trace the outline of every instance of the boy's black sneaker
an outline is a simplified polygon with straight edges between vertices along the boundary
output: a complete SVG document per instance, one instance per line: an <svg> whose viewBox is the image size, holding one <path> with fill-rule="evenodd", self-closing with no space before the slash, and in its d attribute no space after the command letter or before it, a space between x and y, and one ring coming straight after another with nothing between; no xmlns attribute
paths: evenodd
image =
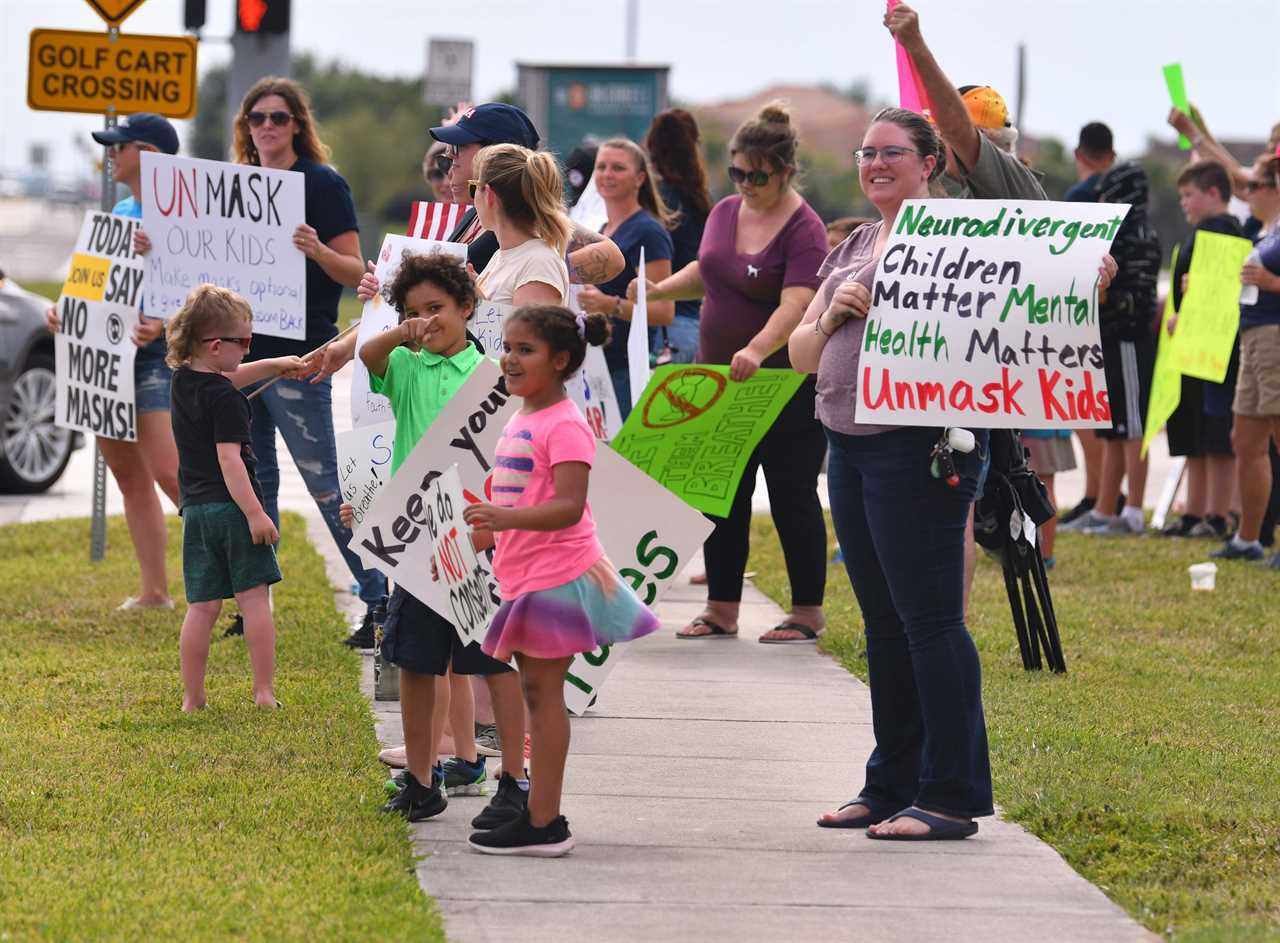
<svg viewBox="0 0 1280 943"><path fill-rule="evenodd" d="M482 831L488 831L518 819L527 810L528 791L520 787L513 776L505 772L500 777L496 792L487 807L471 821L472 828Z"/></svg>
<svg viewBox="0 0 1280 943"><path fill-rule="evenodd" d="M1077 505L1059 517L1059 524L1067 524L1086 514L1093 509L1096 503L1096 498L1084 497Z"/></svg>
<svg viewBox="0 0 1280 943"><path fill-rule="evenodd" d="M527 808L518 819L489 831L476 832L470 836L469 845L475 850L485 854L540 857L559 857L568 853L575 845L564 816L555 817L546 827L538 828L532 826Z"/></svg>
<svg viewBox="0 0 1280 943"><path fill-rule="evenodd" d="M440 814L447 808L448 802L442 790L437 786L430 788L423 786L411 772L406 771L404 787L381 808L385 812L399 814L411 822L421 821Z"/></svg>
<svg viewBox="0 0 1280 943"><path fill-rule="evenodd" d="M355 649L372 651L375 644L375 626L372 612L366 612L360 627L342 641L346 645Z"/></svg>

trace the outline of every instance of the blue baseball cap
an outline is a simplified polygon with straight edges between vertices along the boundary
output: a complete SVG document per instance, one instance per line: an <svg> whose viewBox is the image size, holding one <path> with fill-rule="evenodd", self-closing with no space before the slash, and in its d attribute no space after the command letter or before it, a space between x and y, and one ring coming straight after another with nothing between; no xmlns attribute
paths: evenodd
<svg viewBox="0 0 1280 943"><path fill-rule="evenodd" d="M514 143L530 149L536 149L540 140L538 132L527 114L517 107L503 103L486 103L469 109L452 125L430 128L430 134L434 139L456 147L479 143L484 144Z"/></svg>
<svg viewBox="0 0 1280 943"><path fill-rule="evenodd" d="M126 117L123 122L112 129L92 132L93 139L98 143L105 146L122 143L135 142L148 144L167 154L176 154L180 148L178 135L172 124L165 118L155 113L139 112Z"/></svg>

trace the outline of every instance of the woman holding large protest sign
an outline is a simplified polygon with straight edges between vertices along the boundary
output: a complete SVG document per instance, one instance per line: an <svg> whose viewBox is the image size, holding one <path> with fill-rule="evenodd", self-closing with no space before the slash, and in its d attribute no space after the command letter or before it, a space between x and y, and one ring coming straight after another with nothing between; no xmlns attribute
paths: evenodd
<svg viewBox="0 0 1280 943"><path fill-rule="evenodd" d="M363 270L355 211L347 182L327 164L328 148L319 140L305 92L289 79L266 77L254 85L244 97L235 124L235 156L238 163L299 172L305 176L305 221L294 230L293 243L306 257L306 338L301 341L256 334L249 359L306 354L334 337L342 288L358 286ZM340 498L329 377L315 383L281 378L253 399L253 449L259 461L258 474L268 515L279 525L277 502L280 478L276 455L276 430L280 431L299 470L359 586L359 596L366 605L365 624L370 624L372 609L386 592L386 579L377 571L365 569L358 557L347 548L350 534L340 519Z"/></svg>
<svg viewBox="0 0 1280 943"><path fill-rule="evenodd" d="M156 490L157 485L178 507L177 453L169 415L171 371L165 362L164 320L141 315L130 336L138 348L134 361L134 384L137 418L137 442L131 442L99 436L96 443L122 494L127 524L141 571L141 593L126 599L118 609L171 609L175 605L169 595L165 561L167 534L164 511ZM146 150L175 155L180 147L177 133L169 121L154 113L138 113L130 116L114 128L93 133L94 140L112 150L112 181L127 186L131 195L115 204L113 214L142 218L140 152ZM150 242L142 231L137 232L133 251L143 256L150 251ZM61 331L61 320L55 307L49 309L46 320L51 331Z"/></svg>
<svg viewBox="0 0 1280 943"><path fill-rule="evenodd" d="M833 522L865 623L876 746L867 763L865 784L856 798L818 821L825 828L872 828L871 837L899 840L961 838L978 831L973 818L994 813L978 654L964 623L964 538L984 448L955 456L961 481L954 487L930 475L929 457L938 429L871 426L854 422L860 352L877 264L903 200L929 197L929 184L945 169L944 145L926 119L905 109L885 109L874 118L857 153L861 187L883 217L881 222L861 228L831 253L822 267L823 285L789 343L795 368L817 375L817 413L829 439L829 489Z"/></svg>
<svg viewBox="0 0 1280 943"><path fill-rule="evenodd" d="M782 105L770 104L738 128L730 145L731 162L727 172L739 191L719 202L708 217L697 260L667 279L648 285L648 302L702 299L698 362L729 365L732 381L746 381L761 367L788 367L787 339L821 282L816 273L827 250L824 224L795 188L797 133ZM704 612L676 635L684 639L714 639L736 636L738 614L749 547L751 504L759 468L764 467L772 515L782 545L792 592L791 613L781 624L760 637L764 643L813 643L825 624L822 610L826 567L826 532L816 484L826 447L821 428L814 418L814 383L808 379L785 406L748 461L728 518L719 518L704 547L709 598ZM635 283L627 291L634 300Z"/></svg>

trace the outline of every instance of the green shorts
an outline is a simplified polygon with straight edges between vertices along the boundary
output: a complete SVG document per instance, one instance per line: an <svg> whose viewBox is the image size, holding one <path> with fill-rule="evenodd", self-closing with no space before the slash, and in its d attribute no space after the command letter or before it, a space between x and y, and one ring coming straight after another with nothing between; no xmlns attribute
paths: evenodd
<svg viewBox="0 0 1280 943"><path fill-rule="evenodd" d="M237 593L278 582L282 579L273 545L254 544L247 520L238 505L228 502L191 505L183 509L183 558L184 580L187 602L192 603L231 598Z"/></svg>

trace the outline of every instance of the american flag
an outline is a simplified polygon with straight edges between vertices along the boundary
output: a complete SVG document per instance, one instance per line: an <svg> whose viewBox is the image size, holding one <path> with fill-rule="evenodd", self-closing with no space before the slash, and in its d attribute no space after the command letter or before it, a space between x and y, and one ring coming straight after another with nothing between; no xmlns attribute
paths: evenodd
<svg viewBox="0 0 1280 943"><path fill-rule="evenodd" d="M455 203L421 202L415 201L412 205L407 235L412 237L442 241L447 240L465 213L466 206Z"/></svg>

